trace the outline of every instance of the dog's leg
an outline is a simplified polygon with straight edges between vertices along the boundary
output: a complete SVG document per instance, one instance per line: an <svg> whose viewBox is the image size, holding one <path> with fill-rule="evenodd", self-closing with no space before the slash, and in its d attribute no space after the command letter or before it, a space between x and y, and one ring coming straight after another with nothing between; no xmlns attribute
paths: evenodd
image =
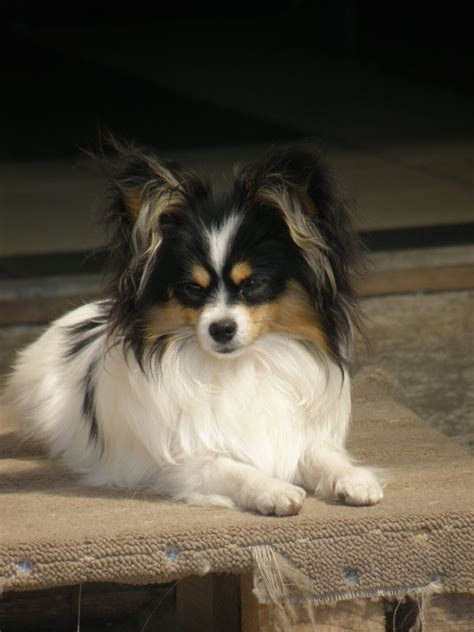
<svg viewBox="0 0 474 632"><path fill-rule="evenodd" d="M301 465L301 479L306 489L314 491L315 495L320 498L337 498L350 505L372 505L378 503L383 497L383 490L374 472L369 468L353 464L344 449L324 445L307 453Z"/></svg>
<svg viewBox="0 0 474 632"><path fill-rule="evenodd" d="M296 514L301 510L306 493L304 489L267 475L254 467L228 458L218 457L192 459L182 464L170 466L163 470L160 477L160 490L167 495L194 504L221 504L259 512L263 514L274 514L278 516L287 516Z"/></svg>

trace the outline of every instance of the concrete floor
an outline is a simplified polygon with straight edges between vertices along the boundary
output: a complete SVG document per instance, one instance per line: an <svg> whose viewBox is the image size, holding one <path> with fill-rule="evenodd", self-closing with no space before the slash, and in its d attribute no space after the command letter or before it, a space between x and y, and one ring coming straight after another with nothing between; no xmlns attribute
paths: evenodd
<svg viewBox="0 0 474 632"><path fill-rule="evenodd" d="M370 349L367 353L361 345L358 360L359 366L380 368L397 379L401 387L401 398L407 406L437 430L446 434L474 453L474 365L473 361L474 341L474 292L468 291L381 297L365 300L363 306Z"/></svg>

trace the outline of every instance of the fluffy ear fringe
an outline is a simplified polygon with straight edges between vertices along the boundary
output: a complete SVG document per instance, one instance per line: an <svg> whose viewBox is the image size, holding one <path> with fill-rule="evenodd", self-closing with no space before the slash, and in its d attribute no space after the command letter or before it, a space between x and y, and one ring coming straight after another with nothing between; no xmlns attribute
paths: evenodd
<svg viewBox="0 0 474 632"><path fill-rule="evenodd" d="M300 250L307 265L310 293L313 286L312 298L318 311L324 315L338 334L340 348L347 350L351 345L353 329L361 330L356 293L352 281L363 269L363 251L359 238L351 223L347 201L336 186L333 176L325 166L319 154L313 150L296 148L272 151L263 158L241 169L237 176L236 186L242 197L254 204L267 204L278 210L286 223L292 240Z"/></svg>
<svg viewBox="0 0 474 632"><path fill-rule="evenodd" d="M102 221L111 235L108 250L112 257L112 268L119 278L129 278L135 292L139 292L146 280L147 269L155 256L161 242L162 236L161 224L165 216L188 208L190 199L204 193L206 186L194 173L184 171L177 163L160 159L153 150L126 143L109 135L106 144L97 155L90 154L99 172L107 183Z"/></svg>
<svg viewBox="0 0 474 632"><path fill-rule="evenodd" d="M109 235L109 242L106 247L109 257L109 295L112 301L110 317L112 330L132 319L133 309L140 301L162 241L164 223L172 216L189 208L190 200L206 195L209 186L193 173L182 169L177 163L160 159L153 150L126 143L113 137L109 136L98 154L88 154L99 173L106 182L105 196L100 217Z"/></svg>
<svg viewBox="0 0 474 632"><path fill-rule="evenodd" d="M324 274L333 294L340 290L340 268L351 267L353 272L361 264L361 246L350 220L346 201L336 186L334 179L323 163L321 157L314 150L304 149L288 149L270 152L262 159L243 168L237 176L238 186L243 190L246 197L261 203L268 203L280 211L288 227L292 239L302 252L310 268L317 278ZM334 254L338 260L337 270L333 270Z"/></svg>

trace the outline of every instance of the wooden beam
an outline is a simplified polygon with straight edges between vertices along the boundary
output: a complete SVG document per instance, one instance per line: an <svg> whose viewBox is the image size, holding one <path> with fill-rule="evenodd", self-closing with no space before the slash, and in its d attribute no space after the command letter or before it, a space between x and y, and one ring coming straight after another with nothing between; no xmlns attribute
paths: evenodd
<svg viewBox="0 0 474 632"><path fill-rule="evenodd" d="M459 265L434 268L414 268L403 270L372 271L359 281L358 290L362 297L392 294L411 293L421 291L434 291L457 290L474 288L474 267L469 265ZM58 317L67 311L86 302L96 300L101 297L98 292L92 291L64 296L45 296L34 298L16 298L1 300L1 286L0 289L0 325L5 325L48 322Z"/></svg>
<svg viewBox="0 0 474 632"><path fill-rule="evenodd" d="M427 606L422 619L422 628L428 632L471 632L474 628L474 595L462 594L443 594L433 596Z"/></svg>
<svg viewBox="0 0 474 632"><path fill-rule="evenodd" d="M178 581L176 591L176 619L178 632L239 632L240 628L239 577L235 575L225 574L215 575L210 574L203 576L191 576Z"/></svg>
<svg viewBox="0 0 474 632"><path fill-rule="evenodd" d="M245 575L241 577L240 588L241 612L241 632L266 632L264 617L262 611L262 607L257 601L252 592L253 584L253 575Z"/></svg>
<svg viewBox="0 0 474 632"><path fill-rule="evenodd" d="M212 575L207 575L202 577L192 576L179 580L176 589L176 617L178 629L183 632L213 632L213 615L214 597L213 593L214 579Z"/></svg>
<svg viewBox="0 0 474 632"><path fill-rule="evenodd" d="M384 605L381 600L376 602L365 600L348 600L325 606L312 606L312 611L315 627L311 622L303 606L297 607L296 614L297 619L290 632L343 632L385 632L386 627ZM259 604L252 592L253 581L251 576L243 576L241 582L241 632L275 632L275 608L270 605Z"/></svg>
<svg viewBox="0 0 474 632"><path fill-rule="evenodd" d="M144 629L148 632L168 632L174 629L174 584L138 585L124 585L109 583L84 583L81 587L76 585L35 591L6 592L0 596L0 631L8 631L34 632L39 629L58 630L76 630L79 620L83 629L89 632L97 632L110 629L116 632L126 632Z"/></svg>
<svg viewBox="0 0 474 632"><path fill-rule="evenodd" d="M374 271L368 274L359 282L358 289L361 296L366 297L391 294L410 293L422 291L437 291L469 289L474 287L474 267L467 265L426 268L414 268L402 270L394 270Z"/></svg>
<svg viewBox="0 0 474 632"><path fill-rule="evenodd" d="M62 296L2 300L0 299L0 325L14 325L30 323L42 323L49 322L57 318L63 314L85 303L97 300L99 295L92 292L79 295L60 297Z"/></svg>

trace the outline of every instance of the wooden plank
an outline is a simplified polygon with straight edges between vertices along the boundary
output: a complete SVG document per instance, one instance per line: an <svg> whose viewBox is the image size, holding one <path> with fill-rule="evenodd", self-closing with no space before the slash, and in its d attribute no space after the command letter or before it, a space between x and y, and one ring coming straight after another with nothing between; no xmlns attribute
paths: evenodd
<svg viewBox="0 0 474 632"><path fill-rule="evenodd" d="M297 607L296 614L296 621L292 627L292 632L385 632L386 627L383 601L355 600L353 601L342 601L326 606L313 606L312 610L314 622L314 627L303 606ZM253 582L251 576L244 576L241 582L241 632L275 632L275 610L273 606L259 604L252 592Z"/></svg>
<svg viewBox="0 0 474 632"><path fill-rule="evenodd" d="M402 270L373 271L359 281L358 290L361 296L365 297L390 294L409 293L424 291L437 291L469 289L474 287L474 266L464 265L435 268L417 268Z"/></svg>
<svg viewBox="0 0 474 632"><path fill-rule="evenodd" d="M213 632L213 588L214 580L211 574L202 577L194 576L190 576L179 580L176 589L176 617L178 629L183 632Z"/></svg>
<svg viewBox="0 0 474 632"><path fill-rule="evenodd" d="M417 268L402 270L372 271L359 281L358 286L359 294L363 297L392 294L409 293L421 291L437 291L469 289L474 287L474 267L469 265L460 265L435 268ZM48 322L58 317L75 306L100 298L99 293L91 291L82 294L63 296L46 296L34 298L0 300L0 325Z"/></svg>
<svg viewBox="0 0 474 632"><path fill-rule="evenodd" d="M265 632L265 626L264 622L260 621L261 618L259 613L261 608L252 592L253 584L253 575L245 575L241 577L240 589L241 609L241 632Z"/></svg>
<svg viewBox="0 0 474 632"><path fill-rule="evenodd" d="M214 627L216 632L240 632L240 579L238 575L229 574L223 575L214 575Z"/></svg>
<svg viewBox="0 0 474 632"><path fill-rule="evenodd" d="M474 629L474 595L462 594L444 594L433 596L427 606L426 610L423 614L422 627L425 632L472 632Z"/></svg>
<svg viewBox="0 0 474 632"><path fill-rule="evenodd" d="M59 297L61 296L6 300L0 301L0 325L12 325L30 323L40 323L52 321L73 308L98 299L98 294L92 293L88 293L80 296L71 296Z"/></svg>
<svg viewBox="0 0 474 632"><path fill-rule="evenodd" d="M317 632L385 632L386 627L383 601L359 600L355 601L342 601L330 606L320 606L314 610L314 617ZM310 631L312 627L308 626L305 631Z"/></svg>
<svg viewBox="0 0 474 632"><path fill-rule="evenodd" d="M240 628L240 621L239 584L238 577L233 575L215 575L210 574L203 576L190 576L179 581L177 585L176 600L176 619L178 632L238 632Z"/></svg>

